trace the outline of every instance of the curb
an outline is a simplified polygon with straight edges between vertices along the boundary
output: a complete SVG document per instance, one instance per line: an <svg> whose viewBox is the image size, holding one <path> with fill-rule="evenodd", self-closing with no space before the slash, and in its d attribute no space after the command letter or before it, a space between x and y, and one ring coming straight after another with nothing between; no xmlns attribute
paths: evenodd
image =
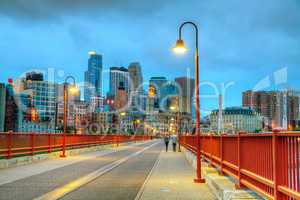
<svg viewBox="0 0 300 200"><path fill-rule="evenodd" d="M239 190L235 189L234 183L229 177L225 176L221 176L215 168L211 167L209 167L207 163L202 162L202 173L205 179L207 184L213 193L217 198L219 200L261 200L265 199L263 198L253 191L248 189L243 189ZM196 157L194 154L182 147L182 151L184 155L193 168L196 169Z"/></svg>

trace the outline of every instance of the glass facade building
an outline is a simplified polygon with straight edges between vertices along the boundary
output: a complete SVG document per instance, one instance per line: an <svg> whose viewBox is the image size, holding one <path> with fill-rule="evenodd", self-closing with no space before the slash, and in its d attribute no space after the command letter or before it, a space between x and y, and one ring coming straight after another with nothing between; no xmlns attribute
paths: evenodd
<svg viewBox="0 0 300 200"><path fill-rule="evenodd" d="M91 102L92 97L101 97L102 95L102 67L103 69L102 55L96 54L96 52L92 51L90 51L89 54L88 65L88 69L85 73L85 79L84 96L84 100L87 102Z"/></svg>

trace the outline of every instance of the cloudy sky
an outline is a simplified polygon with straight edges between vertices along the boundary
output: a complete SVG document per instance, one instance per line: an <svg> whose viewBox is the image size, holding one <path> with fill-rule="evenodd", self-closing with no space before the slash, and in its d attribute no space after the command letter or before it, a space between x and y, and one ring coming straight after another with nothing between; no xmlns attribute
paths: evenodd
<svg viewBox="0 0 300 200"><path fill-rule="evenodd" d="M32 69L46 70L50 67L55 69L55 76L58 81L62 80L64 74L73 74L79 81L83 81L83 74L87 67L88 51L95 50L103 55L104 61L104 71L111 66L127 66L130 62L137 61L141 63L145 81L152 76L165 76L170 79L187 74L187 68L193 73L193 49L194 35L192 27L185 27L183 37L186 41L189 51L186 56L176 56L170 51L176 39L178 26L184 21L190 20L198 24L200 32L200 78L204 85L200 88L202 93L206 95L214 94L214 85L219 91L223 83L228 86L225 96L225 106L241 105L241 91L254 88L263 89L274 89L288 86L293 88L300 89L299 71L300 67L300 0L253 0L249 1L229 0L87 0L0 0L0 82L6 82L8 77L16 78L23 73ZM205 97L202 102L202 107L209 109L216 107L216 99ZM108 86L108 75L105 71L104 78L105 91Z"/></svg>

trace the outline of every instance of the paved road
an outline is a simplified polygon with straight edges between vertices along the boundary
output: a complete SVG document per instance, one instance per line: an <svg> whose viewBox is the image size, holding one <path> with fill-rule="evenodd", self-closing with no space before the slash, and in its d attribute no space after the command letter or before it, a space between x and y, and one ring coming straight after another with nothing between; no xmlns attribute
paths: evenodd
<svg viewBox="0 0 300 200"><path fill-rule="evenodd" d="M140 154L129 158L128 160L106 173L76 190L63 197L63 199L134 199L136 195L154 164L162 148L161 143L152 146L148 149L142 152L140 151L154 143L158 142L153 140L153 142L136 146L131 148L94 159L87 160L60 168L9 183L0 186L0 199L7 200L19 200L34 199L62 187L67 184L87 175L115 162L135 153L139 152Z"/></svg>

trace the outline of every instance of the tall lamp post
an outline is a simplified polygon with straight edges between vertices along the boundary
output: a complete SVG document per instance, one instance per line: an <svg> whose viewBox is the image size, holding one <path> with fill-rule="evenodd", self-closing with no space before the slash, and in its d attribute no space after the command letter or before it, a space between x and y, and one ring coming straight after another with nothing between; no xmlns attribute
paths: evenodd
<svg viewBox="0 0 300 200"><path fill-rule="evenodd" d="M179 118L180 112L179 105L177 108L176 123L177 124L176 129L177 133L178 145L178 152L181 152L180 141L180 123ZM174 112L175 113L176 113L175 110L176 112L176 107L172 106L170 106L170 110ZM173 119L174 121L174 118L170 119L172 120Z"/></svg>
<svg viewBox="0 0 300 200"><path fill-rule="evenodd" d="M198 47L198 28L196 24L192 22L188 21L183 23L182 23L179 28L179 37L174 48L173 49L175 53L182 54L186 52L187 50L182 39L182 28L186 25L191 25L194 27L196 39L195 44L195 82L196 88L195 86L196 92L196 123L197 143L197 171L197 176L195 180L194 178L194 182L200 183L204 183L205 181L201 176L201 159L200 138L200 120L199 99L199 68Z"/></svg>
<svg viewBox="0 0 300 200"><path fill-rule="evenodd" d="M78 88L76 87L75 78L72 76L68 76L65 78L64 87L64 127L63 140L62 155L61 153L60 157L66 157L65 150L66 152L66 140L67 124L68 106L68 90L70 90L70 92L74 94L78 92ZM72 84L70 88L67 82L70 79L72 79Z"/></svg>
<svg viewBox="0 0 300 200"><path fill-rule="evenodd" d="M181 136L181 121L180 116L180 112L178 109L177 122L177 127L178 141L178 152L181 152L180 138Z"/></svg>

